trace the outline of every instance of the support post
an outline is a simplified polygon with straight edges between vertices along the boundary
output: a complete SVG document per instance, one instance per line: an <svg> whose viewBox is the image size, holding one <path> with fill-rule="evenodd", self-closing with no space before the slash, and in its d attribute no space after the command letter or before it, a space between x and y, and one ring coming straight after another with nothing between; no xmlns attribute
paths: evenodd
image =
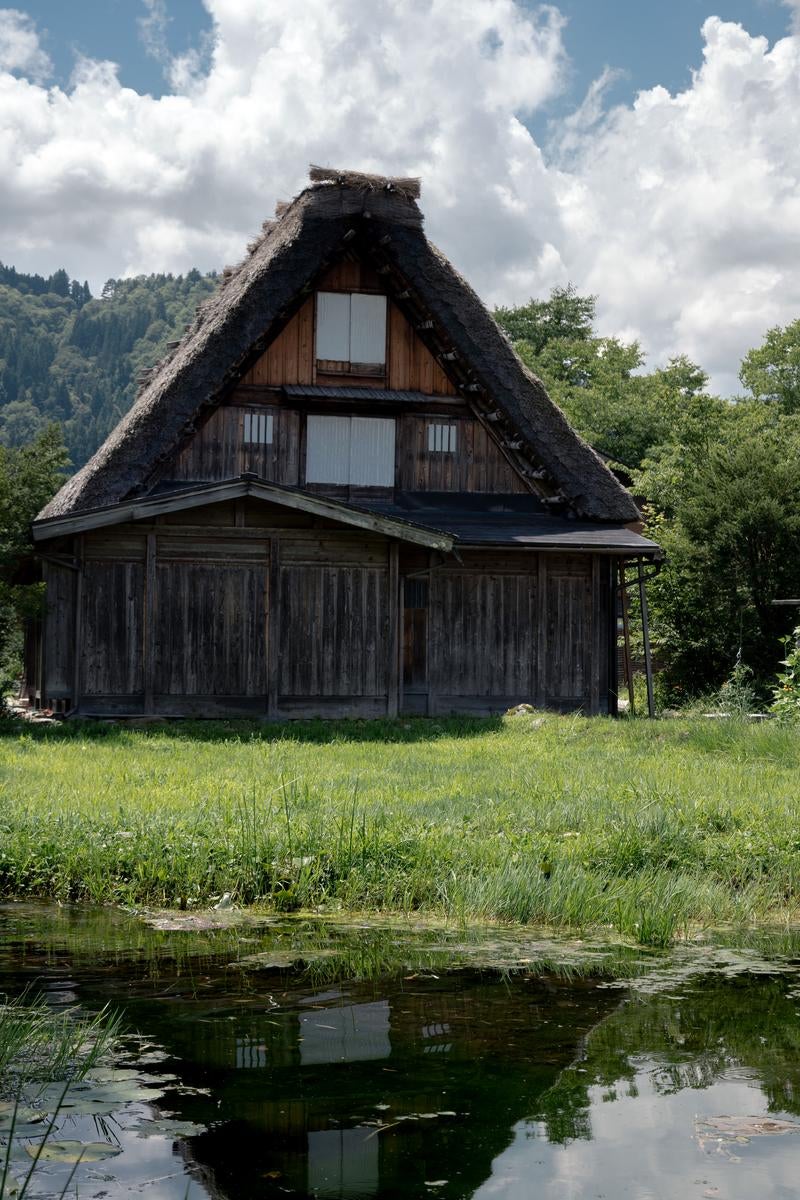
<svg viewBox="0 0 800 1200"><path fill-rule="evenodd" d="M75 619L72 708L78 711L80 704L82 681L83 633L83 598L85 565L84 554L84 537L80 535L76 538L75 549L75 557L78 567L75 586ZM42 695L42 704L46 698ZM43 678L43 689L46 682Z"/></svg>
<svg viewBox="0 0 800 1200"><path fill-rule="evenodd" d="M149 715L154 714L155 704L154 694L155 678L155 628L156 606L156 560L157 548L155 532L148 532L146 540L145 583L144 644L143 670L144 680L144 714Z"/></svg>
<svg viewBox="0 0 800 1200"><path fill-rule="evenodd" d="M430 551L429 558L428 577L429 581L428 592L428 609L426 633L426 670L428 687L427 700L427 716L435 715L437 702L435 687L435 673L438 661L438 652L436 641L438 630L434 605L437 582L435 569L436 563L436 552Z"/></svg>
<svg viewBox="0 0 800 1200"><path fill-rule="evenodd" d="M402 609L399 593L399 543L391 540L388 549L388 630L387 713L388 717L397 717L399 709L399 654L400 636L399 627Z"/></svg>
<svg viewBox="0 0 800 1200"><path fill-rule="evenodd" d="M281 602L280 589L280 538L274 537L269 540L269 560L267 588L267 715L270 719L276 719L278 714L279 677L280 661Z"/></svg>
<svg viewBox="0 0 800 1200"><path fill-rule="evenodd" d="M600 673L601 651L600 588L600 559L598 555L592 555L591 596L591 633L590 664L589 715L599 715L600 707Z"/></svg>
<svg viewBox="0 0 800 1200"><path fill-rule="evenodd" d="M536 632L536 691L535 704L538 709L545 709L547 701L547 626L548 613L547 598L547 569L546 554L540 553L538 557L537 591L536 598L537 625Z"/></svg>
<svg viewBox="0 0 800 1200"><path fill-rule="evenodd" d="M650 718L655 718L655 707L653 685L653 675L649 631L648 611L642 559L637 560L638 581L642 622L648 706L648 714Z"/></svg>
<svg viewBox="0 0 800 1200"><path fill-rule="evenodd" d="M623 630L623 654L624 668L629 700L630 711L631 715L635 715L635 697L632 672L629 603L625 574L625 562L620 560L619 567L620 597L622 610Z"/></svg>

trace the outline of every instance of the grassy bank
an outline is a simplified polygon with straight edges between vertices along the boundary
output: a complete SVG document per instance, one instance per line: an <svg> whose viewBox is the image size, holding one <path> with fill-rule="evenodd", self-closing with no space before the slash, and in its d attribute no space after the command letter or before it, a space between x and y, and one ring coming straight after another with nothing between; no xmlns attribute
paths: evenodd
<svg viewBox="0 0 800 1200"><path fill-rule="evenodd" d="M38 896L165 906L201 905L228 891L238 903L262 902L282 910L323 905L359 910L427 911L457 920L504 919L574 928L607 925L649 944L663 944L695 922L743 922L800 916L800 734L788 727L723 721L618 721L549 716L480 721L311 723L278 727L189 723L138 729L98 725L51 727L0 724L0 896Z"/></svg>

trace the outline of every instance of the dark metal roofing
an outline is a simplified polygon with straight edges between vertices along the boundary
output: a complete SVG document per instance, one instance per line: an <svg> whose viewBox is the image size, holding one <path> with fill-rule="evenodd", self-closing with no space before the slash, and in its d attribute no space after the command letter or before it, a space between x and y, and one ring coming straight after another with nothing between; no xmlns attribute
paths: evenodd
<svg viewBox="0 0 800 1200"><path fill-rule="evenodd" d="M281 388L287 398L328 399L351 399L362 400L433 404L442 399L452 401L457 398L450 396L434 396L419 391L397 390L367 386L361 387L347 387L312 385L286 385Z"/></svg>
<svg viewBox="0 0 800 1200"><path fill-rule="evenodd" d="M388 516L410 520L427 528L439 530L454 537L459 546L539 548L562 548L566 550L606 551L660 558L663 553L656 543L622 524L574 519L547 512L545 506L534 497L520 496L497 497L454 494L447 495L431 494L435 502L426 504L421 493L400 495L395 503L372 503L370 507Z"/></svg>

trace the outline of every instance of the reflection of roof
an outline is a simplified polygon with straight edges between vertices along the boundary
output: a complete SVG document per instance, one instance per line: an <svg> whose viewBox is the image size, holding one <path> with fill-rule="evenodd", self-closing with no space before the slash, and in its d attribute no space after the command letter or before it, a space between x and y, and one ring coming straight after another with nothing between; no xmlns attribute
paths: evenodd
<svg viewBox="0 0 800 1200"><path fill-rule="evenodd" d="M574 550L614 551L660 558L662 553L657 544L620 523L575 520L548 513L542 503L532 496L490 497L417 493L399 495L394 503L372 503L370 507L389 517L402 519L452 535L460 546L484 546L495 545L540 548L555 547Z"/></svg>

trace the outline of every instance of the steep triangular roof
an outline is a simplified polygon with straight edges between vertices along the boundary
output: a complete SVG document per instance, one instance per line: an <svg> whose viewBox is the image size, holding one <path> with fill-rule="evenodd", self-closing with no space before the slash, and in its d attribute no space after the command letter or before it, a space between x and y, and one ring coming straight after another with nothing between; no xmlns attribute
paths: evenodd
<svg viewBox="0 0 800 1200"><path fill-rule="evenodd" d="M45 519L116 503L147 492L165 459L272 341L311 290L315 279L352 245L367 253L416 328L469 401L509 436L517 436L528 457L530 478L545 480L576 514L598 520L630 522L640 519L634 501L594 451L576 433L535 376L525 366L474 291L424 235L422 214L417 204L418 181L312 170L313 182L270 223L239 267L225 273L220 289L201 308L186 335L154 372L136 402L88 463L67 482L39 516Z"/></svg>

